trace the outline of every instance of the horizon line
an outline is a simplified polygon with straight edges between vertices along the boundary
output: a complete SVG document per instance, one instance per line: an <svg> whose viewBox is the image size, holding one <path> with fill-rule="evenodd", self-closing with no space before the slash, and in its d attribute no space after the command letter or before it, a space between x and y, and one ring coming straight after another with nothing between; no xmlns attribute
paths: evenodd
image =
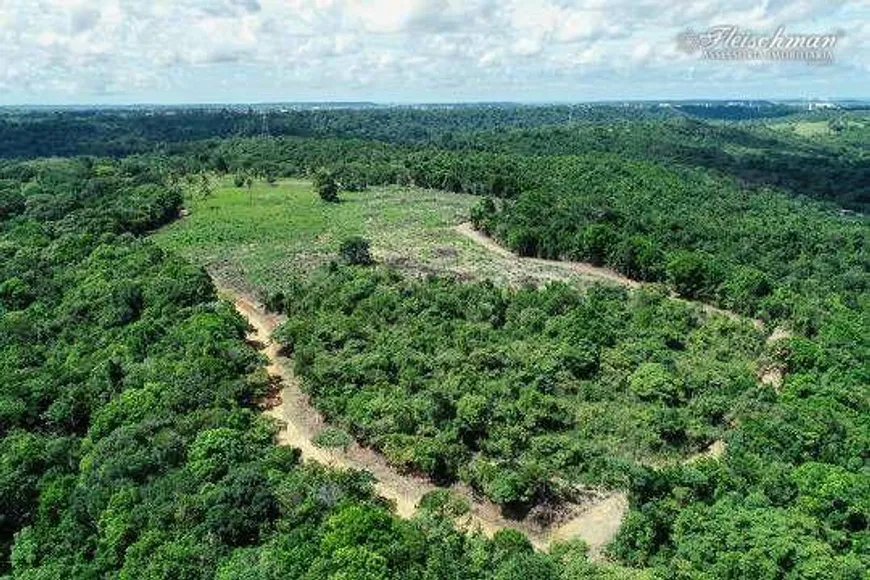
<svg viewBox="0 0 870 580"><path fill-rule="evenodd" d="M371 106L394 107L417 106L493 105L538 106L605 105L620 104L701 103L726 103L730 102L747 103L791 104L810 103L870 103L870 96L862 97L781 97L777 98L763 97L727 97L622 99L568 100L466 100L450 101L446 100L424 101L350 100L254 101L187 101L161 102L135 101L116 103L88 103L84 102L0 104L0 109L77 108L121 108L144 107L217 107L301 105L308 106Z"/></svg>

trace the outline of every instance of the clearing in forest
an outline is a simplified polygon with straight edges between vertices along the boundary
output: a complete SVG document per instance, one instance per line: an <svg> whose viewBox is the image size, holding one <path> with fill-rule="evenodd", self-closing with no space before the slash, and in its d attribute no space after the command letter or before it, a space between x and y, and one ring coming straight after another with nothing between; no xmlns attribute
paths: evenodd
<svg viewBox="0 0 870 580"><path fill-rule="evenodd" d="M233 187L226 179L208 196L187 200L188 215L153 235L158 243L207 268L238 310L251 324L270 362L269 373L283 380L281 403L269 412L282 424L279 441L301 449L304 457L336 467L363 469L375 475L378 494L394 502L399 516L411 517L423 495L438 488L426 479L397 472L381 454L351 442L344 450L326 449L314 443L324 426L321 416L310 403L270 335L282 318L264 311L257 299L288 289L291 282L335 257L341 241L356 234L371 240L375 258L408 274L449 273L461 281L487 279L510 286L559 280L583 286L596 281L634 288L640 285L612 271L581 264L518 257L471 229L466 222L470 209L480 198L467 195L399 187L380 187L361 192L342 192L340 204L323 203L307 181L285 180L272 186L258 183L250 189ZM589 544L593 557L616 534L628 504L624 493L590 492L588 502L562 504L557 515L532 512L522 520L506 519L496 504L476 497L466 485L455 484L452 489L470 501L471 509L467 524L490 533L507 527L523 531L538 548L546 548L552 541L581 537ZM607 435L598 435L601 444L616 451L620 444L619 413L604 412L601 401L591 400L572 408L582 423L613 414ZM662 452L655 462L685 460L692 452L687 450ZM646 421L651 410L637 408L637 421ZM626 458L641 461L647 457L630 457L633 453L621 449ZM549 518L555 518L550 526L539 523Z"/></svg>
<svg viewBox="0 0 870 580"><path fill-rule="evenodd" d="M519 259L506 250L495 252L469 237L462 224L467 221L470 209L481 198L470 195L395 186L375 187L363 192L342 192L339 204L325 204L313 190L310 181L282 180L273 186L258 182L250 189L234 187L229 179L222 179L209 197L188 199L189 215L158 232L154 237L158 243L207 268L236 287L264 294L284 290L292 275L306 272L335 257L341 241L349 236L360 235L371 240L373 255L380 261L412 274L449 273L462 280L487 279L512 285L553 280L569 280L581 284L602 281L634 283L604 268L584 269L552 261Z"/></svg>

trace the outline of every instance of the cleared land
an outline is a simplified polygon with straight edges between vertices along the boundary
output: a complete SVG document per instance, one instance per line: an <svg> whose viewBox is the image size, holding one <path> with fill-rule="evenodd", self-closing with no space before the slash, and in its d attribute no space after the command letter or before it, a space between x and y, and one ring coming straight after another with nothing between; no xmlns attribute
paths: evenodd
<svg viewBox="0 0 870 580"><path fill-rule="evenodd" d="M341 204L324 204L306 181L284 180L273 186L258 182L251 190L235 187L223 179L208 198L191 197L187 203L190 214L157 233L154 238L162 245L206 267L218 277L238 288L261 295L284 289L292 274L304 273L335 257L342 240L355 234L371 239L373 253L377 259L412 274L451 273L464 280L488 278L496 282L514 285L551 280L569 280L581 284L602 281L635 284L615 273L602 268L581 268L554 261L521 259L501 248L495 251L470 235L464 223L472 206L480 200L475 196L412 188L378 187L362 192L343 192Z"/></svg>

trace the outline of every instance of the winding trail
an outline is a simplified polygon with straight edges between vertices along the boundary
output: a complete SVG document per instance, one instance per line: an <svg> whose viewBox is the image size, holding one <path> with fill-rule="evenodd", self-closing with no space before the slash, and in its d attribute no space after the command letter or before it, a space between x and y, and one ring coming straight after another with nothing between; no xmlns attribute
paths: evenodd
<svg viewBox="0 0 870 580"><path fill-rule="evenodd" d="M388 464L382 455L355 442L343 450L318 447L313 442L315 436L327 424L300 387L299 380L292 372L291 361L281 355L279 345L271 339L272 332L284 321L284 317L267 312L264 307L251 297L214 280L220 294L233 302L236 309L249 323L252 328L248 338L260 344L269 362L266 372L282 381L281 402L265 412L277 420L280 427L277 437L278 443L299 448L303 457L335 468L366 470L374 475L376 494L394 503L397 514L404 518L411 518L424 495L440 488L427 479L398 472ZM470 512L457 520L457 526L467 530L478 529L489 536L502 529L511 528L524 533L538 550L547 550L553 542L578 538L584 540L589 547L590 559L603 559L603 547L614 538L628 509L627 495L622 492L589 492L589 501L581 504L567 504L554 525L544 526L531 514L521 521L505 518L496 504L476 496L467 485L456 484L449 489L469 501Z"/></svg>
<svg viewBox="0 0 870 580"><path fill-rule="evenodd" d="M593 265L589 263L566 260L560 260L526 257L520 256L498 243L498 241L475 229L470 222L465 222L455 226L455 231L459 234L501 257L510 261L527 266L546 267L562 271L566 275L579 275L615 283L630 288L640 288L645 284L629 278L612 269ZM719 314L735 320L750 320L756 328L760 330L764 328L764 323L758 319L749 319L734 312L701 302L693 301L682 298L674 293L671 297L676 300L697 305L707 313L712 314Z"/></svg>
<svg viewBox="0 0 870 580"><path fill-rule="evenodd" d="M258 343L268 360L267 373L281 382L280 402L264 412L279 424L277 443L300 448L302 457L334 468L365 470L375 477L375 493L393 503L398 517L413 518L420 500L428 493L442 489L423 477L401 473L388 464L384 456L353 441L345 449L333 449L316 446L312 441L327 424L300 386L299 379L292 372L292 362L280 354L280 346L271 338L274 331L286 318L269 312L253 297L212 278L221 295L232 301L236 309L251 325L250 339ZM547 550L554 542L580 538L589 546L589 557L594 560L604 560L603 549L617 534L628 507L627 495L623 492L585 491L586 500L581 503L564 503L557 514L545 514L532 512L523 519L509 519L503 515L499 506L477 495L466 484L455 484L449 489L466 500L470 507L469 512L456 520L458 527L471 531L479 530L490 537L501 529L514 529L526 535L538 550ZM585 263L521 257L511 252L467 223L455 226L458 233L503 258L527 266L555 267L566 274L578 274L608 281L632 288L643 285L612 270ZM718 458L725 452L723 441L715 441L708 449L686 459L687 463L706 457ZM737 318L738 314L702 304L705 311ZM775 340L788 335L778 328L768 340ZM778 384L781 379L764 376L761 382ZM542 523L551 517L555 523L548 525ZM753 321L760 329L762 321Z"/></svg>
<svg viewBox="0 0 870 580"><path fill-rule="evenodd" d="M519 256L501 245L497 241L474 228L471 223L465 222L456 226L455 231L501 257L506 258L519 264L530 266L544 266L556 268L563 271L567 274L578 274L605 280L628 287L635 288L640 287L641 283L626 277L611 269L597 266L583 262L556 260Z"/></svg>

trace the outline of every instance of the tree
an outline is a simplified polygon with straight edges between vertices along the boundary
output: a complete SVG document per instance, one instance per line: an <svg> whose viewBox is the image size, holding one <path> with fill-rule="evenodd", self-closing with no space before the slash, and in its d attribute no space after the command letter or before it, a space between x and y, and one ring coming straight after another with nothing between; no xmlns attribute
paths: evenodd
<svg viewBox="0 0 870 580"><path fill-rule="evenodd" d="M658 279L664 257L654 241L642 235L634 235L618 244L612 257L614 267L632 279L650 281Z"/></svg>
<svg viewBox="0 0 870 580"><path fill-rule="evenodd" d="M266 182L270 186L275 186L277 183L279 172L277 165L274 163L267 163L263 169L263 176Z"/></svg>
<svg viewBox="0 0 870 580"><path fill-rule="evenodd" d="M314 185L315 189L323 200L329 202L334 203L339 201L338 194L338 185L333 175L330 171L323 169L317 171L314 178Z"/></svg>
<svg viewBox="0 0 870 580"><path fill-rule="evenodd" d="M25 210L25 199L18 189L9 188L5 189L0 188L0 220L6 219Z"/></svg>
<svg viewBox="0 0 870 580"><path fill-rule="evenodd" d="M617 236L614 230L608 224L596 223L588 226L583 230L581 235L583 252L582 256L594 265L599 266L604 264L607 255Z"/></svg>
<svg viewBox="0 0 870 580"><path fill-rule="evenodd" d="M215 160L215 169L219 174L224 175L229 172L229 167L228 163L226 159L223 155L219 155Z"/></svg>
<svg viewBox="0 0 870 580"><path fill-rule="evenodd" d="M647 362L640 365L632 374L629 380L629 388L632 394L643 400L661 400L666 402L674 400L679 394L679 389L674 378L662 364L658 363Z"/></svg>
<svg viewBox="0 0 870 580"><path fill-rule="evenodd" d="M213 187L211 181L206 173L201 173L199 177L199 181L197 187L197 191L201 198L205 199L211 196L213 191Z"/></svg>
<svg viewBox="0 0 870 580"><path fill-rule="evenodd" d="M713 257L696 252L683 250L671 253L668 257L666 268L668 280L678 294L683 297L699 299L709 297L715 289L714 273L710 263Z"/></svg>

